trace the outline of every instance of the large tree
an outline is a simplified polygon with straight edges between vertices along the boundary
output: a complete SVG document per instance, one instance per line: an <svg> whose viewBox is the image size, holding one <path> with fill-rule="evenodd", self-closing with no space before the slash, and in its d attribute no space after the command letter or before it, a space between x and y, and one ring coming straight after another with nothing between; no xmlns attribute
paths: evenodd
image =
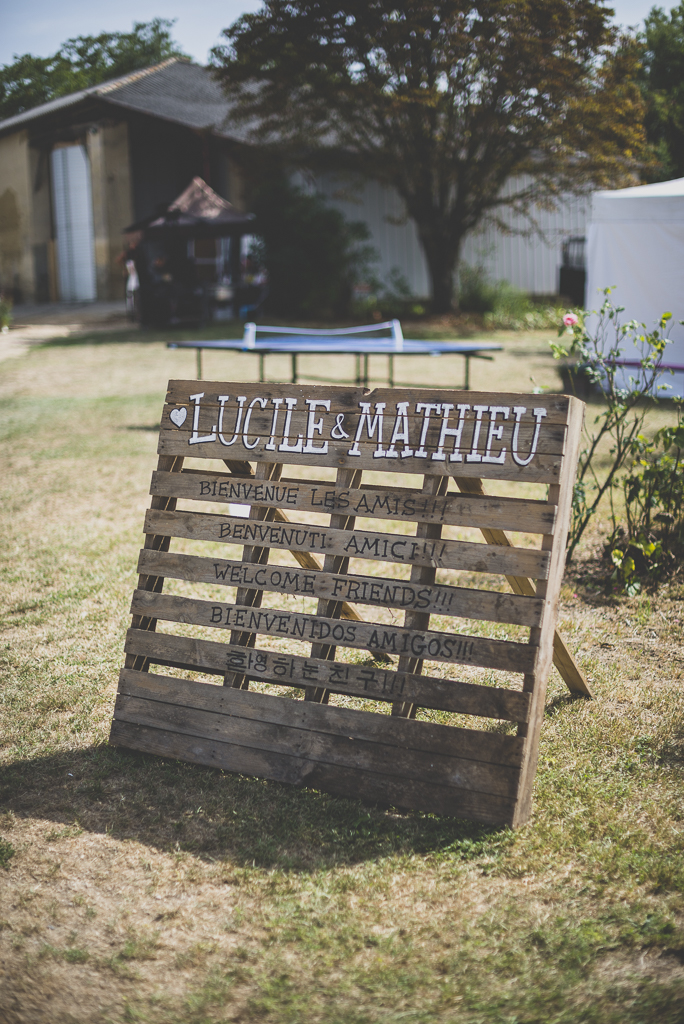
<svg viewBox="0 0 684 1024"><path fill-rule="evenodd" d="M463 237L485 218L496 220L505 204L527 215L535 203L552 203L564 192L631 182L644 145L641 94L634 82L639 52L633 40L617 34L607 23L612 11L591 0L393 0L266 0L258 12L245 15L223 33L227 43L213 50L213 63L252 139L277 145L310 164L327 158L394 186L415 222L431 276L434 310L445 311L452 307L453 282ZM504 197L501 186L514 175L523 183L514 197Z"/></svg>
<svg viewBox="0 0 684 1024"><path fill-rule="evenodd" d="M646 127L649 140L654 146L658 162L650 177L656 180L684 176L684 0L668 13L660 7L653 7L645 20L643 67L642 74L643 91L647 104Z"/></svg>
<svg viewBox="0 0 684 1024"><path fill-rule="evenodd" d="M156 18L149 22L136 22L131 32L104 32L96 36L80 36L67 40L54 55L43 58L29 54L17 55L12 63L0 67L0 119L8 118L50 100L154 64L171 56L184 56L171 37L172 20Z"/></svg>

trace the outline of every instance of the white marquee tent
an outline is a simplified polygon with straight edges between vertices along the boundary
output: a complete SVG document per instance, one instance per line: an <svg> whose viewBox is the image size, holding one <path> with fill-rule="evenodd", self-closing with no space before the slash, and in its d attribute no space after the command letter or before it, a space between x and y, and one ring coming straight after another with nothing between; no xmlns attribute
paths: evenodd
<svg viewBox="0 0 684 1024"><path fill-rule="evenodd" d="M611 301L625 308L621 321L636 319L652 327L664 311L674 314L668 333L675 343L667 346L664 364L683 368L672 376L664 374L660 382L670 385L674 394L684 395L684 328L677 322L684 317L684 178L674 180L612 191L600 191L593 194L591 216L588 228L586 306L590 309L598 309L604 297L600 293L606 286L616 286ZM624 359L634 358L639 354L625 347Z"/></svg>

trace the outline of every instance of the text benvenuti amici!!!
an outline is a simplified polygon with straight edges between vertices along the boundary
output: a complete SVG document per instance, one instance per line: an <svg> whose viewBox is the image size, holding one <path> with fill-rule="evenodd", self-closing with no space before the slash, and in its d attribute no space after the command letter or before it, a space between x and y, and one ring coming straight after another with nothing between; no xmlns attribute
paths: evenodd
<svg viewBox="0 0 684 1024"><path fill-rule="evenodd" d="M555 629L583 411L583 403L563 395L525 395L426 390L170 381L162 419L145 534L110 742L160 755L391 805L517 826L528 818L548 674L554 661L571 689L589 694L588 686ZM511 734L481 727L482 718L514 723ZM485 493L484 480L505 481L504 494ZM248 506L247 520L234 505Z"/></svg>

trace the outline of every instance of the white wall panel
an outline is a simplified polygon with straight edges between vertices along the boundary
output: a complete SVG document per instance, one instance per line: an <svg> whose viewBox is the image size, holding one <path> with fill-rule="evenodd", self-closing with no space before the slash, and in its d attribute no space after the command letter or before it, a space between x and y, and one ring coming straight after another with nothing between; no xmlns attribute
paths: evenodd
<svg viewBox="0 0 684 1024"><path fill-rule="evenodd" d="M56 147L51 154L52 183L60 300L65 301L94 301L96 297L96 285L90 167L85 149L81 144Z"/></svg>
<svg viewBox="0 0 684 1024"><path fill-rule="evenodd" d="M588 199L567 196L554 211L537 209L533 212L542 233L526 236L505 233L493 225L486 226L466 238L461 257L469 265L482 265L492 280L505 280L528 293L549 294L557 292L562 243L568 236L584 236L588 215ZM429 294L429 281L425 262L414 222L405 218L403 204L395 191L370 180L356 187L333 175L324 175L318 182L318 187L328 200L350 220L360 220L366 223L371 233L371 242L379 253L378 274L384 281L395 267L403 274L416 297ZM499 216L511 231L525 230L530 222L505 208ZM525 185L524 179L513 179L505 185L508 195Z"/></svg>

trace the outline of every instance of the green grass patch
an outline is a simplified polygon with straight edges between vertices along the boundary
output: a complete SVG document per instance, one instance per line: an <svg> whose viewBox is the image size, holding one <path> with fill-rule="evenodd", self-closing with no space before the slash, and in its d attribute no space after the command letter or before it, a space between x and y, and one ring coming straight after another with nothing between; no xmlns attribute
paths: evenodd
<svg viewBox="0 0 684 1024"><path fill-rule="evenodd" d="M592 561L602 539L600 517L561 595L561 631L590 678L596 701L572 700L555 672L550 678L531 821L516 832L377 806L106 746L152 470L156 461L156 430L168 379L192 374L195 354L165 349L164 338L98 337L56 344L0 366L0 745L0 860L3 894L0 948L8 1006L29 1019L205 1024L234 1020L255 1024L680 1024L684 1019L684 710L681 657L684 586L678 577L644 598L619 598L596 587ZM529 390L532 382L554 388L555 372L545 337L530 335L506 342L506 352L473 370L475 387ZM210 379L250 379L257 363L206 354ZM446 364L427 359L415 374L426 381ZM334 360L316 369L327 377L350 368Z"/></svg>

